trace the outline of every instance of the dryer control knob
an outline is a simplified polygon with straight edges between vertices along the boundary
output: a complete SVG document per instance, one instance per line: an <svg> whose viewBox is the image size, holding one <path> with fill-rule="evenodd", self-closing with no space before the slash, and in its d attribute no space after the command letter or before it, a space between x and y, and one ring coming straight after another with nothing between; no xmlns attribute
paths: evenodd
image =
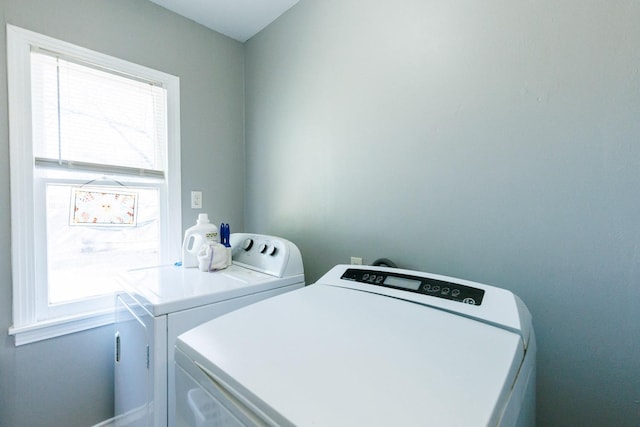
<svg viewBox="0 0 640 427"><path fill-rule="evenodd" d="M245 251L249 251L253 245L253 240L250 238L248 238L243 242L242 247Z"/></svg>
<svg viewBox="0 0 640 427"><path fill-rule="evenodd" d="M261 243L258 249L259 252L265 254L267 251L267 244L263 243Z"/></svg>
<svg viewBox="0 0 640 427"><path fill-rule="evenodd" d="M277 249L274 245L268 245L267 249L266 250L266 254L271 256L275 256Z"/></svg>

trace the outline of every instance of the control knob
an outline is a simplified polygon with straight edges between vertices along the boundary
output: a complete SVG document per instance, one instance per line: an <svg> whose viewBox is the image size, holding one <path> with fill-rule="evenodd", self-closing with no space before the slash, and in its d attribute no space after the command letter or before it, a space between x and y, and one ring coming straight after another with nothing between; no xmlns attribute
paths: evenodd
<svg viewBox="0 0 640 427"><path fill-rule="evenodd" d="M248 238L243 242L242 247L242 249L246 250L244 251L249 251L253 245L253 239L249 238Z"/></svg>
<svg viewBox="0 0 640 427"><path fill-rule="evenodd" d="M276 252L276 248L274 245L265 243L261 243L258 249L259 252L266 255L273 256Z"/></svg>

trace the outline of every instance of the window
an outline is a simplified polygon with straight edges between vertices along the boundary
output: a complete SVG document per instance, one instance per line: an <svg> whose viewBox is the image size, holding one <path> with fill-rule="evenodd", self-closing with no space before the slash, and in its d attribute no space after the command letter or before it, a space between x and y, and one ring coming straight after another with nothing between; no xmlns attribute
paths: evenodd
<svg viewBox="0 0 640 427"><path fill-rule="evenodd" d="M178 259L181 241L181 220L179 122L179 81L176 77L9 25L7 29L8 51L12 225L13 321L10 333L16 336L16 345L103 325L113 321L113 294L116 289L115 275L126 269L170 263Z"/></svg>

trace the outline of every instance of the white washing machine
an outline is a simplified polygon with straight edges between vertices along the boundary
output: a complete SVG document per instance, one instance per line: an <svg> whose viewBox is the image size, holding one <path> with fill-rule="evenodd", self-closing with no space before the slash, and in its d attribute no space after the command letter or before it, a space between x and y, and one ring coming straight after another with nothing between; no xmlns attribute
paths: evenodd
<svg viewBox="0 0 640 427"><path fill-rule="evenodd" d="M239 308L304 286L303 262L298 248L286 239L263 235L236 233L230 236L233 264L224 270L213 272L202 272L197 268L185 268L178 266L166 266L131 270L120 279L124 291L117 296L115 370L115 413L114 424L118 426L175 426L174 346L178 335L206 321Z"/></svg>
<svg viewBox="0 0 640 427"><path fill-rule="evenodd" d="M530 313L520 299L507 290L458 279L413 271L383 267L338 265L328 272L315 284L241 309L201 325L179 336L176 347L177 426L386 426L535 426L535 362L536 346Z"/></svg>

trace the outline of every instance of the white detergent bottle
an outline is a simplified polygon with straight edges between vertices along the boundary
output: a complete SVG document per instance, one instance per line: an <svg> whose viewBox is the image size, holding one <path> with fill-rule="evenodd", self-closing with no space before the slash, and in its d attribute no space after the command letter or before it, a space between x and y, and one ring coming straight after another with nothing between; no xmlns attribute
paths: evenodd
<svg viewBox="0 0 640 427"><path fill-rule="evenodd" d="M185 232L182 249L182 267L198 267L198 253L207 240L212 241L219 242L218 227L210 222L206 213L200 213L198 217L196 225L188 228Z"/></svg>

